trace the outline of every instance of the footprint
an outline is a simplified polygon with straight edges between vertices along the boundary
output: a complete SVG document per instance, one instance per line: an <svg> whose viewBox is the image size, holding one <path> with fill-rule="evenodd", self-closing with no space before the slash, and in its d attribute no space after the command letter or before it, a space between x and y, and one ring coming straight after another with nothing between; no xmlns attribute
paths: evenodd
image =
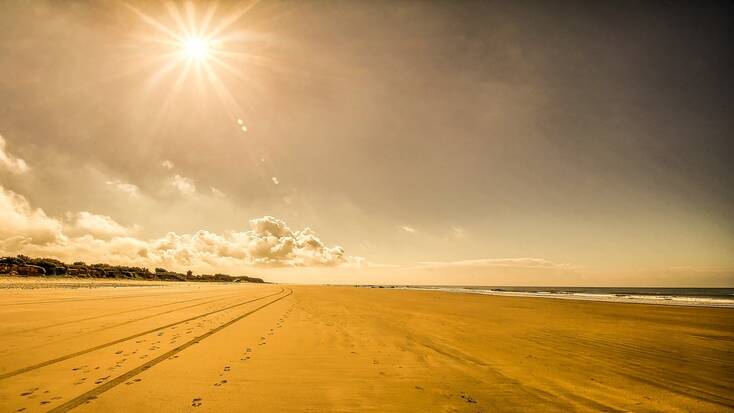
<svg viewBox="0 0 734 413"><path fill-rule="evenodd" d="M478 402L470 396L464 393L461 393L461 398L465 400L467 403L471 403L474 404Z"/></svg>
<svg viewBox="0 0 734 413"><path fill-rule="evenodd" d="M197 397L192 400L192 407L198 407L202 405L202 399Z"/></svg>
<svg viewBox="0 0 734 413"><path fill-rule="evenodd" d="M218 387L222 385L227 383L228 381L225 379L218 382L213 385Z"/></svg>

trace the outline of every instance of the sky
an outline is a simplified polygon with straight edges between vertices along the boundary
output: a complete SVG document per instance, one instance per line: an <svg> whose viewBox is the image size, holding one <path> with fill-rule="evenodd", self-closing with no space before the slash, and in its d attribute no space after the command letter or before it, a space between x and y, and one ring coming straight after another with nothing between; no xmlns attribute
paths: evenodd
<svg viewBox="0 0 734 413"><path fill-rule="evenodd" d="M9 0L0 5L0 253L188 270L262 276L271 281L306 283L389 283L462 285L734 286L734 159L732 103L731 4L724 2L483 2L400 1L120 2Z"/></svg>

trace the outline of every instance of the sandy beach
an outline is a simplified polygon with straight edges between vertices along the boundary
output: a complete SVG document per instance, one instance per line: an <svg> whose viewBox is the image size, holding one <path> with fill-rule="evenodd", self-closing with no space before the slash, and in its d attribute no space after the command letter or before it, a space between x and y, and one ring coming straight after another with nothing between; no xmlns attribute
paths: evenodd
<svg viewBox="0 0 734 413"><path fill-rule="evenodd" d="M200 283L160 283L92 288L69 288L69 280L56 286L0 289L0 411L12 412L54 411L159 412L204 411L409 411L434 412L553 411L731 411L734 407L734 310L459 294L442 292L338 287Z"/></svg>

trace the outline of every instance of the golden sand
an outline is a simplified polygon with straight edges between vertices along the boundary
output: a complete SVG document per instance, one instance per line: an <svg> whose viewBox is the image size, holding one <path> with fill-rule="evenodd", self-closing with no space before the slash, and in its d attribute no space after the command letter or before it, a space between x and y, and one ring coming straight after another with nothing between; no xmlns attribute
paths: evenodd
<svg viewBox="0 0 734 413"><path fill-rule="evenodd" d="M0 288L0 411L176 412L363 411L391 412L600 411L733 411L734 400L734 310L457 294L431 291L238 284L160 283L156 285L70 289L68 283L34 289Z"/></svg>

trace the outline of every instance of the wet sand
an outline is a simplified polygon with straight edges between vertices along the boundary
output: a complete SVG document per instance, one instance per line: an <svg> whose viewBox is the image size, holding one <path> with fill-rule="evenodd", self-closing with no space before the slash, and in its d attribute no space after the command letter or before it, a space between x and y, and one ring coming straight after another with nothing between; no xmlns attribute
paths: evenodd
<svg viewBox="0 0 734 413"><path fill-rule="evenodd" d="M159 283L150 285L98 288L45 287L0 289L0 411L159 412L206 411L377 411L455 412L532 411L686 411L707 412L734 411L734 309L661 306L365 288L193 283Z"/></svg>

